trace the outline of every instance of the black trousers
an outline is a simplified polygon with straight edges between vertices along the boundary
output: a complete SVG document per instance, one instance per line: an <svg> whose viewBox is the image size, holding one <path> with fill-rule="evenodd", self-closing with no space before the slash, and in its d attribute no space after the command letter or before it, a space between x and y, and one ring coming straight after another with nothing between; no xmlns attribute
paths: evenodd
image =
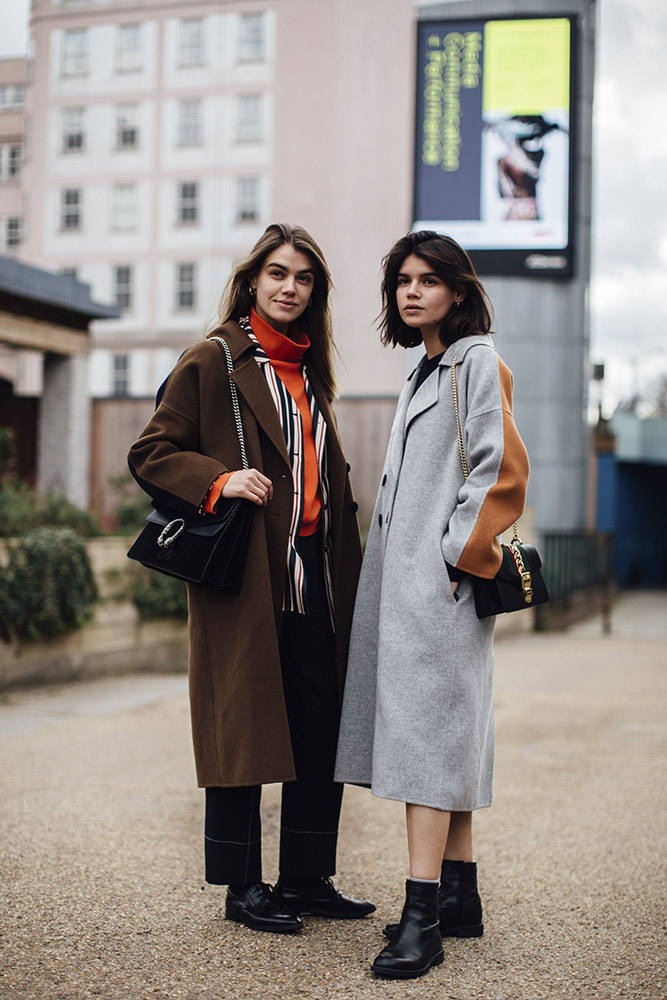
<svg viewBox="0 0 667 1000"><path fill-rule="evenodd" d="M299 540L298 548L306 569L308 614L283 612L279 642L284 691L297 779L282 785L279 867L281 874L302 877L328 876L335 873L338 827L343 787L333 781L340 712L334 639L325 597L321 550L321 536L317 534ZM255 883L262 878L260 801L261 785L236 788L206 788L205 853L206 881L214 884Z"/></svg>

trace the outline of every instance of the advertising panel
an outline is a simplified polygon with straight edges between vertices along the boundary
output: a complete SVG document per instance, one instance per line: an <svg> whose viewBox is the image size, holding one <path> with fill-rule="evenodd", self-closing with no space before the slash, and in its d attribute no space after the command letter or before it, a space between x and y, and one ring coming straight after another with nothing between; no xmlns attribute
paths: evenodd
<svg viewBox="0 0 667 1000"><path fill-rule="evenodd" d="M540 274L567 276L572 273L572 206L571 201L572 141L572 21L565 17L476 19L461 21L424 21L418 23L417 94L413 228L446 232L469 250L481 274Z"/></svg>

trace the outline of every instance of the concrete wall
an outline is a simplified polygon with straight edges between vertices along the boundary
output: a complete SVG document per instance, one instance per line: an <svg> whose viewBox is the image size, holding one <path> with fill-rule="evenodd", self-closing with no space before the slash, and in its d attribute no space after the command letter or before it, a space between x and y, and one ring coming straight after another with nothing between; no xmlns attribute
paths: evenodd
<svg viewBox="0 0 667 1000"><path fill-rule="evenodd" d="M47 354L44 359L44 385L40 408L38 443L38 470L37 483L39 491L59 493L85 509L89 502L90 470L90 403L87 393L88 357L79 355L68 356Z"/></svg>
<svg viewBox="0 0 667 1000"><path fill-rule="evenodd" d="M93 619L85 626L72 632L38 642L22 639L8 643L0 642L0 688L29 684L45 684L90 677L105 673L120 673L140 670L177 671L187 669L187 631L185 623L170 618L141 623L133 603L118 596L127 585L131 565L125 556L131 540L123 538L100 538L88 542L87 546L103 601L97 607Z"/></svg>

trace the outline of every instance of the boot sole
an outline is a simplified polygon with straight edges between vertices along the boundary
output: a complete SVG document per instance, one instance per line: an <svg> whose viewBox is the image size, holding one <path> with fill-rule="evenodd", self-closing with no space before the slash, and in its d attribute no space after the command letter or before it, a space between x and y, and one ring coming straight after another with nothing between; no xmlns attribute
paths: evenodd
<svg viewBox="0 0 667 1000"><path fill-rule="evenodd" d="M455 928L450 928L445 930L441 930L441 935L444 937L470 938L483 936L484 932L484 924L476 925L462 926Z"/></svg>
<svg viewBox="0 0 667 1000"><path fill-rule="evenodd" d="M286 934L292 934L299 933L303 930L303 926L268 926L261 921L254 921L251 919L237 915L232 912L226 912L225 917L229 920L239 923L249 928L257 931Z"/></svg>
<svg viewBox="0 0 667 1000"><path fill-rule="evenodd" d="M332 912L324 909L312 908L299 908L297 912L300 916L309 915L332 919L362 919L369 915L375 911L375 906L372 910L365 910L364 912L356 913Z"/></svg>
<svg viewBox="0 0 667 1000"><path fill-rule="evenodd" d="M427 973L430 969L443 963L444 959L444 952L441 950L427 965L417 970L391 970L377 967L374 965L370 966L372 972L377 976L382 978L401 979L408 979L417 978Z"/></svg>

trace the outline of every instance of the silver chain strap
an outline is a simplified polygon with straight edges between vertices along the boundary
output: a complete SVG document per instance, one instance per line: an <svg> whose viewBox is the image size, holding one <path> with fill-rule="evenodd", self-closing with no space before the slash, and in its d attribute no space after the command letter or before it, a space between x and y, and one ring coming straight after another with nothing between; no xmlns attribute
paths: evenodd
<svg viewBox="0 0 667 1000"><path fill-rule="evenodd" d="M217 341L223 347L228 371L230 390L235 421L241 452L243 469L248 469L249 467L245 446L244 436L237 391L235 383L231 377L232 372L234 371L232 355L227 343L222 337L212 337L208 339Z"/></svg>

